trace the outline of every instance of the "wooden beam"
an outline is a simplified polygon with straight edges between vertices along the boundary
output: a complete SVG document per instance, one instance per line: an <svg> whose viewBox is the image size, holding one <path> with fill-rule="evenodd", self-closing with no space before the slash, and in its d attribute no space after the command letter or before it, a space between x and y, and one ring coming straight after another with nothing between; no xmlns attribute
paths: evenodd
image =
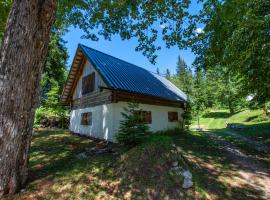
<svg viewBox="0 0 270 200"><path fill-rule="evenodd" d="M72 85L69 95L70 93L69 99L72 100L72 97L76 87L78 81L83 71L84 67L85 64L87 59L85 58L87 57L83 56L81 61L77 72L74 80L72 83Z"/></svg>
<svg viewBox="0 0 270 200"><path fill-rule="evenodd" d="M158 97L142 95L129 92L121 91L117 90L113 90L113 96L112 94L113 99L113 103L114 101L115 103L119 101L131 102L134 101L138 103L148 104L153 105L159 105L164 106L179 107L184 108L184 103L182 102L170 100L163 99Z"/></svg>

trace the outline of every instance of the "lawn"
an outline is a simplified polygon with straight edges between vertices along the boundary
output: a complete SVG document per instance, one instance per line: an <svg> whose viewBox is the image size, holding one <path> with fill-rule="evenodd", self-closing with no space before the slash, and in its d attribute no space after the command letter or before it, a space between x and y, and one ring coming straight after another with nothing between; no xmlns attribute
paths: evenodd
<svg viewBox="0 0 270 200"><path fill-rule="evenodd" d="M225 132L229 130L247 138L257 141L270 146L270 117L264 115L262 110L244 110L240 111L235 114L231 115L228 110L213 110L203 115L200 119L200 123L204 128L212 131ZM242 130L234 130L226 128L226 123L230 123L239 125L243 125L245 128ZM197 126L197 121L194 119L192 127Z"/></svg>

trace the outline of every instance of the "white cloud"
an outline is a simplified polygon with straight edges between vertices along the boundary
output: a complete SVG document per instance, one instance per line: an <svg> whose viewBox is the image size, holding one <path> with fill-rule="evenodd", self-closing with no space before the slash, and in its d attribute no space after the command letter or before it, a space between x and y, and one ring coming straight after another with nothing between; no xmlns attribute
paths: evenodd
<svg viewBox="0 0 270 200"><path fill-rule="evenodd" d="M160 27L162 29L164 29L166 26L166 24L161 24Z"/></svg>
<svg viewBox="0 0 270 200"><path fill-rule="evenodd" d="M203 28L198 28L194 31L198 34L204 33L204 32Z"/></svg>

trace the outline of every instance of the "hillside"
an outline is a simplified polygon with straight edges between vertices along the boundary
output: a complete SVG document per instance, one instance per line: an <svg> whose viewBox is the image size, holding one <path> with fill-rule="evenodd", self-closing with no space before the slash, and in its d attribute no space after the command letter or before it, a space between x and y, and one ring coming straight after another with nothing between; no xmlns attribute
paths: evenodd
<svg viewBox="0 0 270 200"><path fill-rule="evenodd" d="M203 115L200 119L200 123L203 128L209 130L213 131L224 132L229 130L236 133L240 135L263 143L270 146L270 117L264 115L262 110L243 110L232 115L231 116L228 110L213 110ZM226 124L240 125L241 129L234 129L226 128ZM193 121L193 128L197 126L197 121Z"/></svg>

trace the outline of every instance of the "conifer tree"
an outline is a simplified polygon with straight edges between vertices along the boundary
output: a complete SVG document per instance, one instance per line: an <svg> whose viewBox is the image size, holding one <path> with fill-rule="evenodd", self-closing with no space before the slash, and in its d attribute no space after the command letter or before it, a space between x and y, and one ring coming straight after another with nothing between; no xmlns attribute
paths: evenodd
<svg viewBox="0 0 270 200"><path fill-rule="evenodd" d="M206 90L205 77L203 72L201 69L197 68L195 74L194 91L194 95L192 99L194 105L193 106L193 111L197 117L198 127L200 130L200 116L205 108L206 108L207 96Z"/></svg>
<svg viewBox="0 0 270 200"><path fill-rule="evenodd" d="M181 90L187 94L187 95L192 96L193 84L193 77L192 72L190 68L184 60L179 56L178 57L178 58L176 70L176 79L178 79L177 84L178 82L178 87L182 89Z"/></svg>
<svg viewBox="0 0 270 200"><path fill-rule="evenodd" d="M127 147L132 147L140 143L149 136L149 129L148 125L142 122L142 117L144 117L140 114L142 113L142 109L139 108L139 104L135 103L128 103L128 106L124 108L124 112L121 113L123 117L123 119L120 123L119 131L118 132L116 136L117 141L121 144Z"/></svg>
<svg viewBox="0 0 270 200"><path fill-rule="evenodd" d="M160 71L158 67L156 68L156 72L159 76L160 72Z"/></svg>
<svg viewBox="0 0 270 200"><path fill-rule="evenodd" d="M171 80L171 74L169 69L167 67L165 76L167 80Z"/></svg>

